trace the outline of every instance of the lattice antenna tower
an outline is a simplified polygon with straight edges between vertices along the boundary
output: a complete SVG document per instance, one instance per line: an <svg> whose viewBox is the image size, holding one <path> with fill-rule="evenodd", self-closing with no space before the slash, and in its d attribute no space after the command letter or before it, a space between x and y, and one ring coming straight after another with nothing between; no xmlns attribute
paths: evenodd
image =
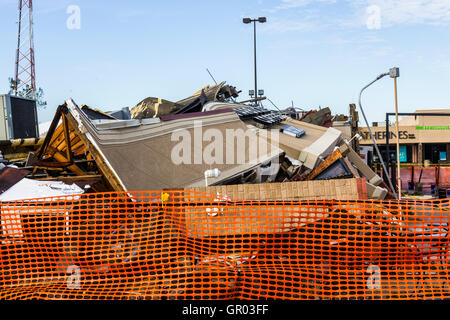
<svg viewBox="0 0 450 320"><path fill-rule="evenodd" d="M32 0L18 0L18 32L17 47L15 67L15 75L13 87L16 95L25 88L27 98L28 97L32 97L32 99L36 99L35 68L34 49L33 26L33 5Z"/></svg>

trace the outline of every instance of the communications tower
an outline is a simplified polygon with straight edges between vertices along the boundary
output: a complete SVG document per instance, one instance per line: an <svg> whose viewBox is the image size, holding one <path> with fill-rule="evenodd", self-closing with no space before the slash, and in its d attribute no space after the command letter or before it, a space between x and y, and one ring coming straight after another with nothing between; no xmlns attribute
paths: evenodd
<svg viewBox="0 0 450 320"><path fill-rule="evenodd" d="M16 95L25 89L25 96L36 100L35 68L34 51L33 26L33 5L32 0L18 0L18 34L15 67L15 74L13 88Z"/></svg>

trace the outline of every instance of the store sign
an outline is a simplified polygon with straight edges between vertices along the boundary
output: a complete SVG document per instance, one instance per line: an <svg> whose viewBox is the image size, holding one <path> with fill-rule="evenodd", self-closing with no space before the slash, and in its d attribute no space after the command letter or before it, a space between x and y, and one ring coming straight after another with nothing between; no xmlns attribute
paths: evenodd
<svg viewBox="0 0 450 320"><path fill-rule="evenodd" d="M418 126L417 125L416 130L450 130L450 126Z"/></svg>
<svg viewBox="0 0 450 320"><path fill-rule="evenodd" d="M416 139L416 138L415 134L412 134L407 131L399 131L399 139L402 140L407 140ZM378 140L386 140L386 132L384 131L379 131L373 133L375 139ZM364 140L369 140L371 139L370 134L368 131L363 131L360 133ZM393 139L397 137L395 133L394 132L390 132L390 137L388 138Z"/></svg>

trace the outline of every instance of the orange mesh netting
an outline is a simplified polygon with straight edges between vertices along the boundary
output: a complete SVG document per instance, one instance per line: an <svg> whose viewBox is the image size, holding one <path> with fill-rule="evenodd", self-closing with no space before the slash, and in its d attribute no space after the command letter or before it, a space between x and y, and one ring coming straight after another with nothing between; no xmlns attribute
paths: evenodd
<svg viewBox="0 0 450 320"><path fill-rule="evenodd" d="M191 192L167 192L90 194L61 198L43 199L1 204L0 299L281 299L439 299L449 297L449 201L321 201L287 202L234 201L225 197Z"/></svg>

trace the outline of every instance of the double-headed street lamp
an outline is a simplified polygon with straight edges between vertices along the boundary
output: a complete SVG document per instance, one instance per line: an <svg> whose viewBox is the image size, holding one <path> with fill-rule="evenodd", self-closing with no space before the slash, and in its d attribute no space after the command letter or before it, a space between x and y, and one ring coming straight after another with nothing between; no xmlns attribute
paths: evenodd
<svg viewBox="0 0 450 320"><path fill-rule="evenodd" d="M267 21L266 17L259 17L258 19L244 18L243 21L244 24L249 24L253 22L254 26L254 67L255 87L255 94L259 93L258 92L257 83L257 63L256 46L257 48L256 41L256 22L263 23L267 22ZM257 103L255 100L255 105L257 105Z"/></svg>

